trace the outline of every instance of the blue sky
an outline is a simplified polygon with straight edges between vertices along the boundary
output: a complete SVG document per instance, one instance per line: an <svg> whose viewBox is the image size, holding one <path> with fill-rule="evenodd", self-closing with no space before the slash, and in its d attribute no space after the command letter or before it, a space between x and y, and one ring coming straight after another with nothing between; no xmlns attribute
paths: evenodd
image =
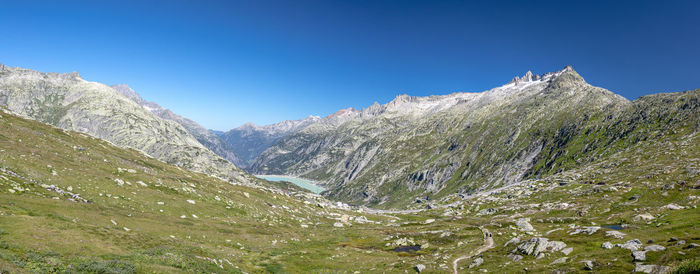
<svg viewBox="0 0 700 274"><path fill-rule="evenodd" d="M505 83L513 77L529 70L540 74L572 65L589 83L609 89L630 99L646 94L700 88L700 28L698 24L699 1L337 1L4 1L0 7L0 63L50 72L80 72L84 79L110 84L127 83L144 97L213 129L227 130L248 121L263 124L313 115L324 116L346 107L363 108L375 102L386 103L399 94L418 95L445 94L457 91L482 91Z"/></svg>

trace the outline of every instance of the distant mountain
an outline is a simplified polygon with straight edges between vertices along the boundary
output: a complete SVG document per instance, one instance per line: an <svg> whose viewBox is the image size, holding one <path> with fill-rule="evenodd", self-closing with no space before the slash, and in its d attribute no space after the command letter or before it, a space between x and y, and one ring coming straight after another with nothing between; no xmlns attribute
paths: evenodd
<svg viewBox="0 0 700 274"><path fill-rule="evenodd" d="M662 138L665 131L690 124L698 128L697 91L676 94L647 106L650 96L632 102L605 89L591 86L570 66L560 71L539 75L528 72L522 77L516 77L505 85L480 93L457 93L441 96L416 97L401 95L385 105L375 104L362 110L349 109L340 111L280 140L257 157L248 169L255 173L284 174L300 176L321 182L327 189L324 195L350 203L384 207L399 207L426 197L437 198L456 193L472 193L564 171L598 159L620 149L633 146L642 138ZM656 114L662 122L677 116L683 123L661 123L647 118ZM673 107L672 102L688 96L686 107Z"/></svg>
<svg viewBox="0 0 700 274"><path fill-rule="evenodd" d="M140 150L149 155L165 162L239 183L248 183L247 175L228 161L220 157L205 147L202 143L224 145L217 142L215 136L191 121L162 108L156 104L144 101L132 90L123 85L114 87L84 80L76 73L61 74L57 73L46 73L0 65L0 104L13 112L60 128L83 132L110 141L118 146Z"/></svg>
<svg viewBox="0 0 700 274"><path fill-rule="evenodd" d="M178 115L169 110L162 107L156 103L147 101L145 100L137 93L126 84L112 85L112 88L120 92L127 97L157 116L164 119L176 122L181 125L203 145L218 155L228 160L238 166L244 163L234 153L232 147L225 142L218 136L197 123L187 118Z"/></svg>
<svg viewBox="0 0 700 274"><path fill-rule="evenodd" d="M236 162L238 166L245 168L261 153L281 139L291 134L295 133L320 120L322 118L315 116L310 116L306 118L298 120L287 120L279 123L263 126L258 126L252 123L247 123L239 127L226 132L221 132L211 131L223 139L225 143L231 147L236 156L240 157L240 162Z"/></svg>

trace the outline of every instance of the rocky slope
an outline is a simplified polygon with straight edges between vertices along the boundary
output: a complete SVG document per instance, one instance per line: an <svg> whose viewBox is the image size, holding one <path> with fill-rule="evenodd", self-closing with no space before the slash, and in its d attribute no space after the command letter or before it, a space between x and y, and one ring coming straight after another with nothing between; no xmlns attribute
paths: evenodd
<svg viewBox="0 0 700 274"><path fill-rule="evenodd" d="M201 132L194 123L173 114L166 110L147 109L158 105L146 103L140 106L138 95L121 92L111 87L99 83L86 81L76 73L63 74L42 72L0 65L0 105L13 112L60 128L82 132L110 141L119 146L140 150L153 157L168 163L229 180L233 182L244 183L248 180L241 170L204 147L182 124L187 124L192 132ZM152 111L156 111L159 116L155 115ZM205 135L199 137L206 140Z"/></svg>
<svg viewBox="0 0 700 274"><path fill-rule="evenodd" d="M195 122L189 119L176 114L171 111L166 109L154 102L150 102L145 100L137 93L126 84L112 85L110 86L143 107L158 117L178 123L182 126L203 145L218 155L228 160L237 166L244 164L236 155L233 148L225 142L218 136L212 132Z"/></svg>
<svg viewBox="0 0 700 274"><path fill-rule="evenodd" d="M245 168L249 166L255 158L268 148L283 138L297 132L314 123L320 120L320 117L314 116L310 116L299 120L287 120L279 123L263 126L258 126L252 123L247 123L239 127L226 132L214 132L223 139L225 143L231 147L233 151L241 160L235 163L240 167Z"/></svg>
<svg viewBox="0 0 700 274"><path fill-rule="evenodd" d="M665 100L649 106L647 97L631 102L607 90L590 85L569 66L562 70L540 76L529 72L521 78L517 77L506 85L480 93L457 93L443 96L413 97L402 95L385 105L375 104L360 111L349 109L327 117L297 133L286 137L260 155L250 168L253 172L264 173L292 174L320 181L328 190L324 195L351 203L387 207L401 207L415 201L437 198L456 193L466 194L512 184L528 178L535 178L560 172L593 161L622 148L632 146L642 138L656 138L654 134L644 137L649 132L636 132L637 129L653 128L660 132L669 127L655 120L646 119L651 112L665 119L670 116L696 124L698 115L696 104L697 91L690 92L689 105L666 113Z"/></svg>

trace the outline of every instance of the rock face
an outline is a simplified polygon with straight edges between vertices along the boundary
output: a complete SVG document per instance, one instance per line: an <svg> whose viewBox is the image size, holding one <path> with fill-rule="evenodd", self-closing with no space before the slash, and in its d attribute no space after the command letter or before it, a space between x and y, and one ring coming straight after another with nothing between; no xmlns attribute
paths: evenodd
<svg viewBox="0 0 700 274"><path fill-rule="evenodd" d="M240 159L236 164L243 168L247 168L253 161L259 155L268 148L276 143L281 139L295 133L320 120L321 118L317 116L310 116L306 118L298 120L289 120L274 124L263 126L258 126L252 123L247 123L239 127L226 132L213 132L225 142Z"/></svg>
<svg viewBox="0 0 700 274"><path fill-rule="evenodd" d="M571 67L541 76L523 77L503 86L479 93L457 93L440 96L416 97L401 95L385 105L375 104L361 110L347 109L324 118L295 133L281 139L258 156L253 162L249 170L255 173L270 173L289 174L309 178L321 183L327 190L324 195L356 205L391 207L412 202L417 197L436 197L457 193L471 193L517 182L523 179L549 174L593 161L599 155L623 148L609 146L613 143L633 146L643 136L648 136L649 124L661 131L668 125L656 123L652 118L697 120L697 102L689 99L698 96L696 91L667 95L642 97L633 103L604 89L590 86ZM583 148L577 144L588 144ZM391 195L398 192L403 195Z"/></svg>
<svg viewBox="0 0 700 274"><path fill-rule="evenodd" d="M95 137L107 140L121 147L137 149L157 159L195 171L202 172L232 181L245 183L249 180L240 169L203 146L184 126L170 119L163 119L135 101L134 97L102 84L84 80L76 73L65 74L36 72L32 70L3 66L0 70L0 104L13 112L60 128L87 133Z"/></svg>
<svg viewBox="0 0 700 274"><path fill-rule="evenodd" d="M233 148L226 143L218 136L197 123L187 118L178 115L169 110L164 108L156 103L144 100L143 98L126 84L112 85L110 86L155 115L163 119L174 121L182 126L198 141L213 152L238 166L243 163L235 154Z"/></svg>

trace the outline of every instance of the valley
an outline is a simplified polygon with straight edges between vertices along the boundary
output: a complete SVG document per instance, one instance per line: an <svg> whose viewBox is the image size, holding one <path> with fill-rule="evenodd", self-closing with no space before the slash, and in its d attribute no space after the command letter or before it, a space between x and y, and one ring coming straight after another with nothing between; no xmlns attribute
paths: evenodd
<svg viewBox="0 0 700 274"><path fill-rule="evenodd" d="M299 122L284 122L272 127L247 126L258 133L273 128L278 132L246 169L257 174L288 174L254 176L236 167L222 151L237 151L221 132L205 132L188 120L164 110L129 93L67 75L55 75L4 67L0 79L0 272L19 273L306 273L310 272L413 273L627 272L664 273L697 269L700 252L700 139L699 90L648 95L631 102L606 90L588 85L572 68L540 76L530 74L487 92L425 97L400 96L388 104L347 111ZM94 108L82 98L106 97L120 104ZM174 131L179 137L163 143ZM111 116L119 112L127 122ZM197 155L196 161L178 160ZM213 170L207 161L219 163ZM236 159L251 160L250 155Z"/></svg>

